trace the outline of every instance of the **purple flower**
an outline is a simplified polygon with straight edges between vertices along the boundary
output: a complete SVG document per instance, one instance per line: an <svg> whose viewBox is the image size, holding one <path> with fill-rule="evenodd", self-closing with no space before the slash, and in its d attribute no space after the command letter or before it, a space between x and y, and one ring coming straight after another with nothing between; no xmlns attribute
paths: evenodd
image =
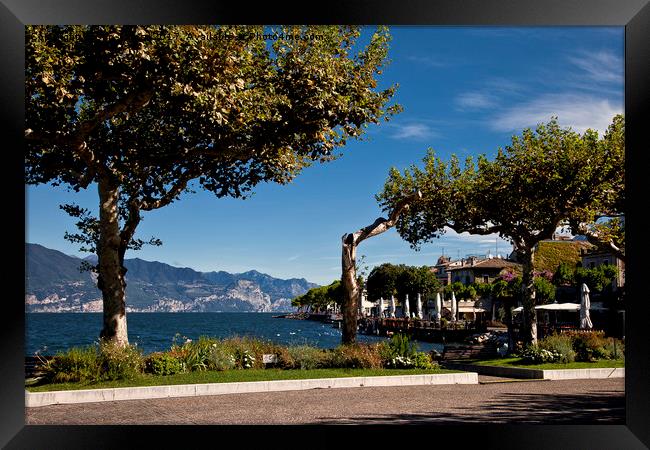
<svg viewBox="0 0 650 450"><path fill-rule="evenodd" d="M500 279L501 279L507 282L510 282L516 277L514 273L507 271L509 272L505 272L500 275Z"/></svg>

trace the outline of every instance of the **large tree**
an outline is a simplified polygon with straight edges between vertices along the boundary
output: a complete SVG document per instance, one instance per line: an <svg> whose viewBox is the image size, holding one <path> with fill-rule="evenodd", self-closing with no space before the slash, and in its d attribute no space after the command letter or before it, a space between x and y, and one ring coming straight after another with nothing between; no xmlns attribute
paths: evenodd
<svg viewBox="0 0 650 450"><path fill-rule="evenodd" d="M366 46L359 45L360 30L356 27L284 27L278 31L292 38L275 40L270 46L256 35L264 34L265 27L159 26L32 26L26 27L26 184L66 185L76 191L93 186L99 191L99 217L89 217L88 211L71 204L64 208L80 219L81 234L71 237L89 244L97 254L98 287L102 291L104 320L101 338L127 344L124 253L145 243L133 237L144 212L160 208L178 199L181 194L200 187L219 196L246 197L258 182L288 183L308 165L337 158L335 150L351 138L360 138L368 124L391 117L400 107L388 105L397 87L377 88L377 77L386 61L390 36L385 28L378 28Z"/></svg>
<svg viewBox="0 0 650 450"><path fill-rule="evenodd" d="M624 119L617 115L602 138L593 130L587 130L583 135L559 126L557 119L539 125L535 131L527 129L519 136L513 136L511 145L500 151L492 162L484 156L478 157L478 165L469 159L462 171L454 157L447 165L429 153L424 161L424 170L413 167L403 174L395 170L391 171L383 192L377 197L385 210L390 211L397 206L400 196L418 188L424 196L398 218L396 227L399 234L416 248L422 243L438 238L448 227L459 233L486 234L497 233L511 242L523 266L521 296L523 302L526 331L524 337L529 343L537 340L534 279L533 267L536 247L540 241L551 238L559 226L568 223L590 223L598 217L618 214L624 185L624 147L621 140L624 133Z"/></svg>

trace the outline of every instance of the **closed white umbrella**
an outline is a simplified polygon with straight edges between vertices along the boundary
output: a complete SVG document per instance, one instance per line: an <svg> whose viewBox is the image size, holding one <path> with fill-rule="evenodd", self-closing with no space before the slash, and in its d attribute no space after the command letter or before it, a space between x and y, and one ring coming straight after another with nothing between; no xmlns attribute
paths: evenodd
<svg viewBox="0 0 650 450"><path fill-rule="evenodd" d="M456 321L457 308L455 294L452 290L451 309L452 321Z"/></svg>
<svg viewBox="0 0 650 450"><path fill-rule="evenodd" d="M419 292L417 295L416 314L416 318L421 319L422 317L422 306L421 295Z"/></svg>
<svg viewBox="0 0 650 450"><path fill-rule="evenodd" d="M436 295L436 303L435 316L435 320L440 321L441 319L441 309L442 309L440 293L438 292Z"/></svg>
<svg viewBox="0 0 650 450"><path fill-rule="evenodd" d="M403 312L404 312L404 317L410 317L409 298L407 293L405 297Z"/></svg>
<svg viewBox="0 0 650 450"><path fill-rule="evenodd" d="M391 295L390 307L389 312L390 310L390 317L393 318L395 317L395 311L396 309L394 295Z"/></svg>
<svg viewBox="0 0 650 450"><path fill-rule="evenodd" d="M589 312L590 306L589 290L586 284L584 283L582 284L581 293L580 318L580 329L591 329L593 326L590 316Z"/></svg>
<svg viewBox="0 0 650 450"><path fill-rule="evenodd" d="M381 296L379 300L378 311L378 317L382 317L383 309L383 299Z"/></svg>

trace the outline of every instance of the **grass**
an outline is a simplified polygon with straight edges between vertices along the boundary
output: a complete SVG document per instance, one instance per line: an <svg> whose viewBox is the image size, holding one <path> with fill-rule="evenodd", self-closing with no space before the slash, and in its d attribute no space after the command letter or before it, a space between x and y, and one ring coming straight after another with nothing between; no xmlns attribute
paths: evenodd
<svg viewBox="0 0 650 450"><path fill-rule="evenodd" d="M260 369L248 369L246 370L211 371L192 372L167 376L157 376L146 374L134 380L125 380L84 383L62 383L26 386L27 391L33 392L111 388L146 386L210 383L223 383L261 381L306 379L353 377L431 374L451 373L459 371L443 369L323 369L304 370Z"/></svg>
<svg viewBox="0 0 650 450"><path fill-rule="evenodd" d="M592 362L555 363L531 364L527 364L523 363L521 358L517 357L512 357L510 358L504 358L488 360L471 360L467 363L472 364L486 366L500 366L532 369L545 370L568 369L606 368L622 368L626 366L624 360L600 360Z"/></svg>

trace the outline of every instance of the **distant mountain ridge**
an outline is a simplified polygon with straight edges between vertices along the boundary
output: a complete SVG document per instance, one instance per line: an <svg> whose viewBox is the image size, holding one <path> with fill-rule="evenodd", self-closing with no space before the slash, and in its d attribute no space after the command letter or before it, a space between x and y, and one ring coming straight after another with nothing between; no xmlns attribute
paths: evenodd
<svg viewBox="0 0 650 450"><path fill-rule="evenodd" d="M204 311L249 312L293 311L291 299L318 285L301 278L280 279L252 270L244 273L234 274L222 271L208 272L199 272L189 268L179 268L164 263L133 258L125 260L127 288L127 311L142 312L200 312ZM26 263L25 308L27 312L96 312L102 310L101 292L96 288L96 273L79 271L82 261L96 262L94 255L82 259L36 244L26 243L25 248Z"/></svg>

